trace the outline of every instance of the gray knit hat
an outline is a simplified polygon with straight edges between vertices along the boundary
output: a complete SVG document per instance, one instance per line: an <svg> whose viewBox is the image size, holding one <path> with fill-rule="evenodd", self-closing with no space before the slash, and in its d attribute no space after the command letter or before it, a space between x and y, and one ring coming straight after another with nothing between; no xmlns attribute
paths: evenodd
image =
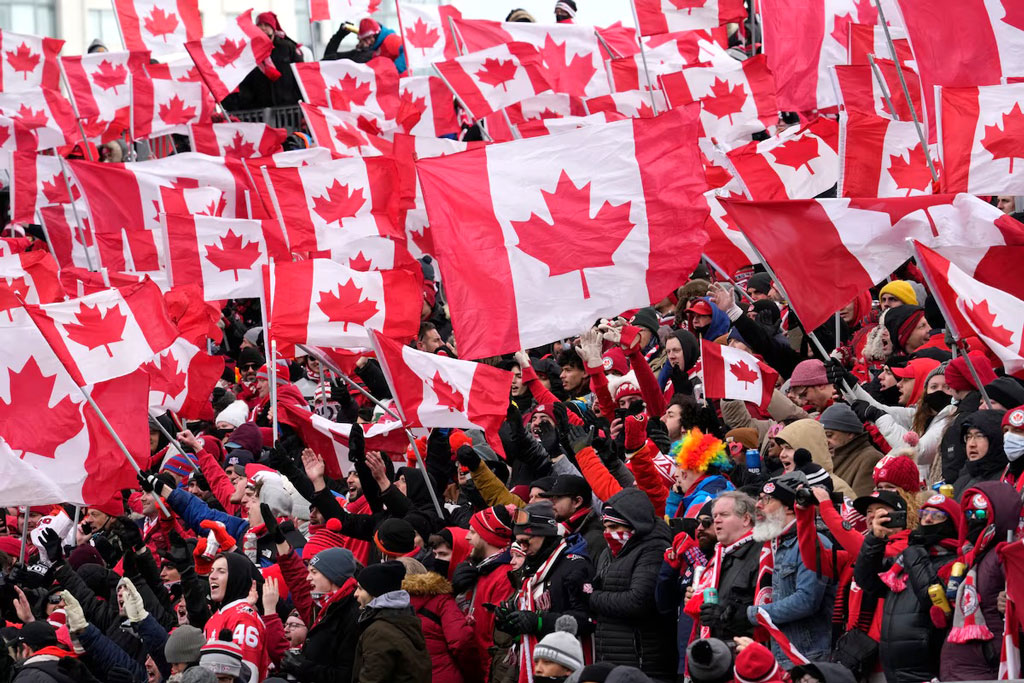
<svg viewBox="0 0 1024 683"><path fill-rule="evenodd" d="M864 426L851 407L843 403L835 403L823 411L820 416L819 421L824 429L855 434L859 434L864 432Z"/></svg>
<svg viewBox="0 0 1024 683"><path fill-rule="evenodd" d="M309 569L315 569L322 574L336 586L341 586L355 574L357 563L351 550L335 547L321 550L309 562Z"/></svg>
<svg viewBox="0 0 1024 683"><path fill-rule="evenodd" d="M559 664L573 672L580 670L584 665L582 646L575 635L578 627L575 619L570 615L562 615L556 621L556 630L540 640L535 647L533 654L534 660L543 659Z"/></svg>
<svg viewBox="0 0 1024 683"><path fill-rule="evenodd" d="M194 666L181 673L179 679L180 683L216 683L217 679L216 674L211 671L198 666Z"/></svg>
<svg viewBox="0 0 1024 683"><path fill-rule="evenodd" d="M203 631L191 625L183 625L174 629L169 635L164 646L164 658L169 664L180 663L195 663L199 661L201 648L206 642Z"/></svg>

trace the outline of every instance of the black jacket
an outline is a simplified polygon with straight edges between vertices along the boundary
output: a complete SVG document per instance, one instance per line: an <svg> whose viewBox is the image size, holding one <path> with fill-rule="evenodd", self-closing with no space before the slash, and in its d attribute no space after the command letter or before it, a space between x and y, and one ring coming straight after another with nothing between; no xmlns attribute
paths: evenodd
<svg viewBox="0 0 1024 683"><path fill-rule="evenodd" d="M957 410L946 429L941 441L938 455L941 457L941 464L943 481L951 484L955 482L960 475L966 462L966 446L962 439L961 430L965 420L980 409L981 403L981 396L979 392L973 390L957 405Z"/></svg>
<svg viewBox="0 0 1024 683"><path fill-rule="evenodd" d="M256 109L267 107L295 106L303 99L291 67L291 63L301 63L303 59L296 43L289 38L274 38L270 58L281 76L272 82L259 68L254 68L245 78L234 93L225 98L222 104L229 111Z"/></svg>
<svg viewBox="0 0 1024 683"><path fill-rule="evenodd" d="M604 527L600 516L597 511L591 509L568 540L569 545L574 546L573 535L585 542L586 553L594 566L599 569L607 564L607 544L603 535Z"/></svg>
<svg viewBox="0 0 1024 683"><path fill-rule="evenodd" d="M64 657L58 658L43 656L36 656L30 658L18 668L13 680L16 683L97 683L97 679L92 675L84 664L72 657Z"/></svg>
<svg viewBox="0 0 1024 683"><path fill-rule="evenodd" d="M543 595L541 615L541 629L538 635L538 639L556 630L554 625L559 615L568 614L574 617L579 627L579 636L589 633L589 623L587 607L587 592L591 587L594 575L593 565L587 557L570 553L565 553L555 561L546 578ZM524 585L528 577L524 575L521 581Z"/></svg>
<svg viewBox="0 0 1024 683"><path fill-rule="evenodd" d="M754 628L746 617L746 608L753 604L759 567L759 560L762 543L748 542L724 558L720 572L718 598L722 616L710 626L712 637L730 642L732 638L739 636L752 637Z"/></svg>
<svg viewBox="0 0 1024 683"><path fill-rule="evenodd" d="M306 662L300 671L295 672L297 679L311 683L332 683L336 681L347 681L352 679L356 647L360 635L356 625L361 611L353 594L328 606L324 615L316 624L310 627L302 652Z"/></svg>
<svg viewBox="0 0 1024 683"><path fill-rule="evenodd" d="M645 493L638 488L625 488L611 497L607 503L629 521L635 532L622 549L596 577L590 601L590 609L596 620L595 647L598 659L620 665L635 666L651 677L662 680L674 680L676 673L675 620L658 613L655 602L655 588L665 549L671 544L672 537L667 525L656 517L653 506Z"/></svg>

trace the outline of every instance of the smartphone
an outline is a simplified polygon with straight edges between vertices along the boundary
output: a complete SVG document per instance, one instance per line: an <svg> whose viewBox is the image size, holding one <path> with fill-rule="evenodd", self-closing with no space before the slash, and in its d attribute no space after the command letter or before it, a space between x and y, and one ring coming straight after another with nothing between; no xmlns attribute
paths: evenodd
<svg viewBox="0 0 1024 683"><path fill-rule="evenodd" d="M884 527L892 529L907 529L907 512L904 510L895 510L888 513L889 520L883 523Z"/></svg>

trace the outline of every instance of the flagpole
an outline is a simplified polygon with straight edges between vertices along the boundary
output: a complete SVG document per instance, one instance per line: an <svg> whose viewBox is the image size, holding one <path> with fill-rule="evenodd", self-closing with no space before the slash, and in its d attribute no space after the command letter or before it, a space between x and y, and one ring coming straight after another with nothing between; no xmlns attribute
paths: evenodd
<svg viewBox="0 0 1024 683"><path fill-rule="evenodd" d="M272 438L272 445L276 445L278 424L277 417L277 388L276 349L276 342L271 343L271 330L269 313L270 307L268 299L274 290L274 259L270 257L268 270L269 290L264 292L264 296L260 298L261 311L263 322L264 344L267 362L269 387L273 429Z"/></svg>
<svg viewBox="0 0 1024 683"><path fill-rule="evenodd" d="M463 109L469 113L481 134L487 142L493 142L493 138L489 134L480 124L480 120L464 102L459 96L455 90L437 67L436 64L433 64L434 71L438 75L452 93L454 98Z"/></svg>
<svg viewBox="0 0 1024 683"><path fill-rule="evenodd" d="M71 106L75 120L81 136L85 154L90 161L96 161L89 146L81 120L75 99L68 83L63 63L59 58L58 61L59 70L62 82L68 93L68 100Z"/></svg>
<svg viewBox="0 0 1024 683"><path fill-rule="evenodd" d="M643 44L643 36L639 35L639 22L634 0L630 0L630 5L633 15L635 24L638 28L637 30L638 40L642 62L647 83L653 112L656 116L659 114L653 92L653 88L647 63L645 50Z"/></svg>
<svg viewBox="0 0 1024 683"><path fill-rule="evenodd" d="M71 186L64 159L58 154L56 154L61 169L61 173L65 183L69 198L73 214L85 254L87 266L90 271L94 273L86 237L85 229L78 212L77 205L74 199Z"/></svg>
<svg viewBox="0 0 1024 683"><path fill-rule="evenodd" d="M706 262L732 285L734 289L738 289L743 297L752 303L753 301L748 293L741 287L739 287L732 277L711 259L706 254L702 254L702 257Z"/></svg>
<svg viewBox="0 0 1024 683"><path fill-rule="evenodd" d="M177 451L179 455L192 462L198 466L198 460L194 457L183 450L175 437L173 437L163 424L155 416L152 421L157 425L158 429L169 442L169 447L173 447ZM171 411L165 411L168 413Z"/></svg>
<svg viewBox="0 0 1024 683"><path fill-rule="evenodd" d="M837 352L840 346L841 326L841 319L838 311L834 314L835 322L835 346L834 350Z"/></svg>
<svg viewBox="0 0 1024 683"><path fill-rule="evenodd" d="M883 98L892 115L893 120L899 121L900 120L891 100L887 85L882 77L881 73L877 66L874 55L869 53L867 57L872 70L873 75L881 90Z"/></svg>
<svg viewBox="0 0 1024 683"><path fill-rule="evenodd" d="M23 514L23 521L21 533L21 546L19 552L19 564L24 565L26 556L29 518L29 506L20 506Z"/></svg>

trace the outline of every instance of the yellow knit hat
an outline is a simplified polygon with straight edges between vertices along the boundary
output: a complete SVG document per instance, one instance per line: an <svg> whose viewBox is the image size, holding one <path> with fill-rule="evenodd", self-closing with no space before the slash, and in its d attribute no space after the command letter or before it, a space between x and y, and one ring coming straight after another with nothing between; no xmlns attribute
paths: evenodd
<svg viewBox="0 0 1024 683"><path fill-rule="evenodd" d="M897 298L907 305L918 305L917 297L911 285L907 281L899 280L895 280L885 285L879 292L879 300L883 294L889 294Z"/></svg>

